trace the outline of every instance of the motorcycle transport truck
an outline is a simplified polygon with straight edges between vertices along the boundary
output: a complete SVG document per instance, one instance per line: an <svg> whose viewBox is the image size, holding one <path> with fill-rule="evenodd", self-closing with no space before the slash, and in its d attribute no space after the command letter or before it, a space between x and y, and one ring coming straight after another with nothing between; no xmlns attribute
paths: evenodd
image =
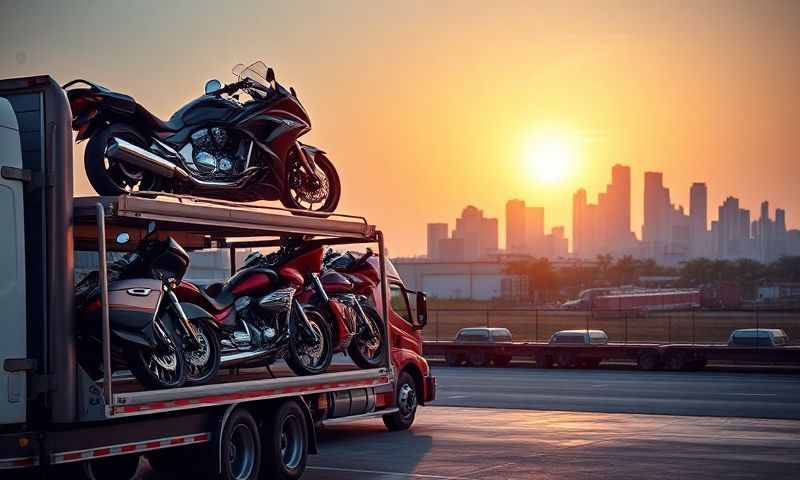
<svg viewBox="0 0 800 480"><path fill-rule="evenodd" d="M131 248L119 238L143 239L155 230L159 238L170 237L188 251L222 249L229 252L231 275L236 271L237 251L276 248L288 236L315 245L344 249L349 245L370 245L384 253L383 233L360 216L294 214L280 207L246 206L197 198L141 195L73 198L71 111L64 92L51 77L41 76L0 80L0 206L4 228L0 229L0 298L4 304L3 333L0 337L0 472L2 479L40 473L45 477L131 478L144 455L155 470L224 479L299 478L304 470L308 453L317 453L316 428L324 424L371 417L382 418L389 430L410 428L418 405L434 400L436 383L422 355L421 331L427 320L425 294L407 290L390 261L380 253L372 258L381 274L373 301L383 323L383 363L372 368L359 368L342 355L322 374L297 376L278 362L268 367L224 367L207 384L158 389L144 387L124 371L112 372L115 359L109 315L108 267L112 258ZM101 310L100 375L91 375L80 362L76 336L78 319L75 310L76 258L92 257L98 272Z"/></svg>

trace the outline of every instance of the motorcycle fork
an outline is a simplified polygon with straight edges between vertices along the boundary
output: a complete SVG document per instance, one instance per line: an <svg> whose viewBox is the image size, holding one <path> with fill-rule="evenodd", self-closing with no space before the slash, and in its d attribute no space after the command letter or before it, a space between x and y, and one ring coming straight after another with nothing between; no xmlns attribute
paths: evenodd
<svg viewBox="0 0 800 480"><path fill-rule="evenodd" d="M181 327L187 337L192 348L199 348L200 344L197 331L193 324L189 320L181 306L179 301L176 295L172 289L165 285L164 290L168 297L173 308L177 313Z"/></svg>
<svg viewBox="0 0 800 480"><path fill-rule="evenodd" d="M292 299L292 307L297 309L299 315L301 319L300 325L299 325L304 334L309 338L316 340L319 340L312 327L311 328L311 323L304 311L301 305L297 299ZM291 308L287 313L291 320ZM293 322L290 321L288 325L291 328Z"/></svg>
<svg viewBox="0 0 800 480"><path fill-rule="evenodd" d="M357 298L355 298L354 301L355 304L360 317L365 325L371 336L372 337L376 337L377 335L374 328L373 328L372 324L369 320L369 318L366 314Z"/></svg>
<svg viewBox="0 0 800 480"><path fill-rule="evenodd" d="M305 153L303 148L297 145L297 148L299 159L298 159L302 168L306 170L307 174L313 178L318 180L316 172L316 167L313 160L309 159Z"/></svg>

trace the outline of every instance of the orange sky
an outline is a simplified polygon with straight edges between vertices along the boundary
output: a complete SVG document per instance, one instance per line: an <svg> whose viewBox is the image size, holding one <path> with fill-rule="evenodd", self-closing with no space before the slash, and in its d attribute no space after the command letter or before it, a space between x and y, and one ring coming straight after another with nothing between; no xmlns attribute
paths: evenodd
<svg viewBox="0 0 800 480"><path fill-rule="evenodd" d="M787 209L789 226L800 226L800 190L795 185L800 173L800 2L673 1L669 2L506 2L494 7L485 2L386 3L364 2L300 2L291 6L262 2L187 1L155 4L86 0L70 2L0 2L0 77L51 73L61 82L83 76L132 95L163 118L200 93L207 77L229 80L231 65L260 58L275 67L279 82L294 86L311 115L314 129L304 140L328 150L343 179L342 212L363 214L385 231L392 255L425 253L425 222L446 221L452 225L465 204L476 204L488 215L501 217L501 246L505 200L516 197L546 208L546 225L571 225L571 193L582 185L593 199L610 179L610 166L619 162L633 167L633 231L641 231L643 171L661 170L676 202L687 206L690 182L705 181L709 184L709 213L716 219L716 206L728 195L738 196L753 213L762 199ZM527 173L523 151L527 138L543 130L562 132L581 141L575 172L562 182L546 186ZM77 192L91 193L76 155Z"/></svg>

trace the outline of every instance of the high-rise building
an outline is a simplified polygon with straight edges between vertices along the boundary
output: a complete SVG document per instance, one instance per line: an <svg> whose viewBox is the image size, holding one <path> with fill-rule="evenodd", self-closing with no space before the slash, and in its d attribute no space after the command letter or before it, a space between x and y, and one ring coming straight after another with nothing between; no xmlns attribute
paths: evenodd
<svg viewBox="0 0 800 480"><path fill-rule="evenodd" d="M525 215L526 251L534 256L539 257L547 255L544 238L545 237L544 226L544 208L540 207L526 207Z"/></svg>
<svg viewBox="0 0 800 480"><path fill-rule="evenodd" d="M718 209L718 220L714 226L716 230L714 234L715 249L714 256L721 259L735 259L752 257L750 234L751 227L749 210L741 209L737 198L729 196Z"/></svg>
<svg viewBox="0 0 800 480"><path fill-rule="evenodd" d="M707 188L705 183L696 183L691 184L690 193L690 211L689 215L690 219L690 252L693 257L702 257L708 255L707 210Z"/></svg>
<svg viewBox="0 0 800 480"><path fill-rule="evenodd" d="M471 205L463 209L461 218L456 219L456 227L453 233L453 238L458 239L462 239L464 243L464 260L477 260L488 256L497 252L498 246L498 224L497 219L491 219L483 217L483 211Z"/></svg>
<svg viewBox="0 0 800 480"><path fill-rule="evenodd" d="M645 172L644 177L644 223L642 229L642 240L654 246L659 246L666 243L667 235L667 208L669 205L669 194L667 189L663 187L663 174L660 172Z"/></svg>
<svg viewBox="0 0 800 480"><path fill-rule="evenodd" d="M612 183L606 186L606 191L599 193L597 204L588 204L586 190L580 189L573 194L573 243L572 250L574 255L585 258L608 253L622 255L629 253L635 245L635 237L630 229L630 167L617 164L612 167Z"/></svg>
<svg viewBox="0 0 800 480"><path fill-rule="evenodd" d="M586 191L581 188L574 193L572 199L572 251L575 256L579 257L583 257L587 255L586 240L586 218L587 196Z"/></svg>
<svg viewBox="0 0 800 480"><path fill-rule="evenodd" d="M513 199L506 202L506 250L510 252L523 252L526 248L526 209L524 200Z"/></svg>
<svg viewBox="0 0 800 480"><path fill-rule="evenodd" d="M690 215L692 230L698 232L705 232L707 229L707 188L705 183L693 183L690 190Z"/></svg>
<svg viewBox="0 0 800 480"><path fill-rule="evenodd" d="M551 229L551 233L545 236L545 242L547 245L547 258L565 258L568 254L568 241L565 235L565 230L563 226L558 226Z"/></svg>
<svg viewBox="0 0 800 480"><path fill-rule="evenodd" d="M448 238L449 232L447 223L429 223L427 226L427 257L432 260L438 260L442 257L439 248L441 240Z"/></svg>

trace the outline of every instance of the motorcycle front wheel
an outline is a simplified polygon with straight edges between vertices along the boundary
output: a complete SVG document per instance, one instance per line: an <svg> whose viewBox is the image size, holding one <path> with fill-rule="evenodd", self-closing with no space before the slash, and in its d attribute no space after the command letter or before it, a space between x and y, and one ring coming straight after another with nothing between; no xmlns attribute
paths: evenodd
<svg viewBox="0 0 800 480"><path fill-rule="evenodd" d="M281 194L281 201L284 206L291 209L322 213L330 213L334 212L339 202L341 191L341 185L339 177L333 164L325 155L321 154L315 158L317 182L313 181L296 160L290 159L287 169L284 190ZM295 151L289 155L298 155Z"/></svg>
<svg viewBox="0 0 800 480"><path fill-rule="evenodd" d="M162 190L162 178L149 172L137 168L129 164L106 157L106 149L114 137L119 138L144 149L149 149L147 139L140 133L129 125L118 123L108 126L97 133L89 140L84 153L84 165L87 176L93 188L102 196L113 196L148 191L158 192Z"/></svg>
<svg viewBox="0 0 800 480"><path fill-rule="evenodd" d="M365 369L376 368L382 366L385 360L385 328L380 316L377 311L367 305L362 305L362 308L368 317L364 320L369 322L375 334L371 334L369 329L364 325L358 325L358 331L351 341L348 351L354 363L360 368Z"/></svg>
<svg viewBox="0 0 800 480"><path fill-rule="evenodd" d="M292 371L299 376L313 375L325 372L331 363L332 357L332 333L328 324L319 312L310 309L305 312L315 336L315 341L308 340L302 332L295 331L293 337L289 339L288 352L285 360ZM299 315L293 311L291 315ZM297 319L298 324L303 320Z"/></svg>
<svg viewBox="0 0 800 480"><path fill-rule="evenodd" d="M157 333L155 336L158 343L155 348L151 348L136 344L125 344L125 354L129 369L141 384L148 388L157 389L178 388L186 382L186 369L183 349L179 340L172 332L161 326L161 330L166 334L166 339Z"/></svg>
<svg viewBox="0 0 800 480"><path fill-rule="evenodd" d="M184 347L184 355L186 366L186 383L190 385L201 385L209 382L217 373L219 369L221 360L221 349L219 336L215 328L210 324L211 320L196 322L194 325L196 330L199 343L199 348L191 348L187 343Z"/></svg>

